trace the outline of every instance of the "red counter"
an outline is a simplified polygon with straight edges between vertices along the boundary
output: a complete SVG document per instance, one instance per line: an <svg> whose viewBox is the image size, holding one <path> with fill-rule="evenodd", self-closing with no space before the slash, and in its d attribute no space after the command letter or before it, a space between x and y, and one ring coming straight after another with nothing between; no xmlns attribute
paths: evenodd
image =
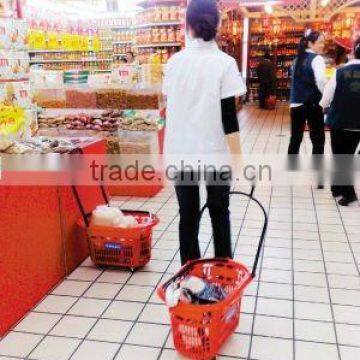
<svg viewBox="0 0 360 360"><path fill-rule="evenodd" d="M35 187L21 186L0 186L0 310L0 338L13 325L17 322L45 296L52 288L83 261L88 255L88 249L85 234L76 227L76 222L81 215L72 193L71 187L39 186ZM86 209L92 209L103 202L100 191L96 188L87 186L79 189L86 200ZM105 144L102 140L83 149L85 153L105 153Z"/></svg>

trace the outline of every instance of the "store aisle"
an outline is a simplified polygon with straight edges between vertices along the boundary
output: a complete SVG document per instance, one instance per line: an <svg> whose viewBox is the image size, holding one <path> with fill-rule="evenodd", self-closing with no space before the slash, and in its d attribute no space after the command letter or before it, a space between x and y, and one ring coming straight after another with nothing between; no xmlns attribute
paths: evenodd
<svg viewBox="0 0 360 360"><path fill-rule="evenodd" d="M360 208L339 208L328 190L316 190L311 188L264 187L256 189L256 195L266 206L269 212L270 223L257 281L248 288L243 301L240 325L235 334L223 348L218 359L287 360L325 359L330 360L354 360L360 357ZM0 360L19 359L58 360L131 360L135 359L154 360L171 360L182 359L173 351L167 308L159 302L154 289L180 267L177 234L178 219L176 198L172 189L168 188L152 199L125 198L113 200L114 205L148 210L157 213L161 221L154 234L152 261L147 267L133 274L125 271L103 270L94 267L89 258L35 308L9 335L0 341ZM261 111L254 107L247 107L241 112L242 137L246 152L273 153L286 152L289 136L289 121L286 107L279 107L276 112ZM262 224L259 210L246 199L234 198L231 203L235 258L250 265L253 259ZM209 257L212 253L210 221L207 215L202 222L200 235L202 252ZM310 148L307 140L304 151Z"/></svg>

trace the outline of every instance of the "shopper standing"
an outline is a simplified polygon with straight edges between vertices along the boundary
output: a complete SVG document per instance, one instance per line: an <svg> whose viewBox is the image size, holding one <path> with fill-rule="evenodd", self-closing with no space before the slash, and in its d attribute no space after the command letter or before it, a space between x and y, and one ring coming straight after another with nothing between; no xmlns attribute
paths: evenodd
<svg viewBox="0 0 360 360"><path fill-rule="evenodd" d="M275 66L271 60L270 52L266 52L263 59L259 64L257 68L257 73L259 84L259 104L260 108L265 109L267 108L266 104L266 100L270 97L270 95L274 94L274 90L276 86L276 70Z"/></svg>
<svg viewBox="0 0 360 360"><path fill-rule="evenodd" d="M360 142L360 116L358 111L360 102L360 38L355 42L354 49L354 59L350 61L338 69L325 88L323 97L320 104L324 109L330 107L326 121L331 130L331 143L333 154L347 154L352 155L355 153ZM353 202L357 201L357 197L354 186L351 183L352 174L345 174L344 178L349 184L332 186L332 192L334 197L342 196L338 202L339 205L346 206Z"/></svg>
<svg viewBox="0 0 360 360"><path fill-rule="evenodd" d="M192 0L188 7L186 17L187 29L190 40L185 49L172 56L167 65L163 87L163 91L167 98L167 121L165 139L165 154L179 155L184 154L194 160L193 166L196 166L198 155L205 155L209 158L229 153L240 154L239 126L235 106L235 97L244 95L246 90L235 59L220 51L215 41L219 22L219 13L215 0ZM197 259L201 256L198 242L200 201L198 174L193 167L192 170L177 172L176 193L180 210L180 219L179 230L181 261L183 265L189 260ZM212 224L216 257L232 258L229 208L230 174L216 171L209 177L213 180L207 183L207 201Z"/></svg>
<svg viewBox="0 0 360 360"><path fill-rule="evenodd" d="M323 90L327 81L325 72L326 70L325 62L321 54L324 49L324 37L321 33L314 31L308 31L301 40L298 49L298 53L293 65L292 71L290 104L291 112L291 137L288 152L290 154L298 154L300 149L306 124L308 124L310 131L310 136L313 147L313 154L323 154L325 141L324 122L324 117L322 109L319 104Z"/></svg>

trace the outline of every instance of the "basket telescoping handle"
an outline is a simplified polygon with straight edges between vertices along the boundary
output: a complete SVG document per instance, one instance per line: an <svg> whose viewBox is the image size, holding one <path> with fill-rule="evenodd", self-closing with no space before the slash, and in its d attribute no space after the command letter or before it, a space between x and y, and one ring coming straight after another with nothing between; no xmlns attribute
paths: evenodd
<svg viewBox="0 0 360 360"><path fill-rule="evenodd" d="M73 193L77 202L86 227L89 227L90 223L89 220L90 215L91 217L91 211L90 213L86 213L78 191L76 187L77 186L72 186ZM134 212L148 215L149 222L152 223L154 220L154 216L150 211L138 210L131 210L121 209L122 211L127 212ZM110 206L109 205L109 201L105 189L103 185L100 185L101 192L106 205Z"/></svg>
<svg viewBox="0 0 360 360"><path fill-rule="evenodd" d="M234 191L230 192L230 195L242 195L248 197L252 200L258 204L262 211L264 216L264 223L257 251L252 270L251 277L254 278L256 277L256 272L261 252L264 243L266 232L268 225L268 216L266 211L263 205L256 199L253 196L255 190L255 186L252 186L250 194ZM227 261L227 259L214 258L212 259L205 259L193 260L188 262L181 268L179 272L169 279L161 288L166 289L171 283L175 282L177 278L181 277L187 274L189 270L195 263L203 262L208 264L213 262L216 263L223 261L225 264ZM202 216L207 207L206 203L202 208L199 215L200 220Z"/></svg>
<svg viewBox="0 0 360 360"><path fill-rule="evenodd" d="M248 197L258 205L261 209L263 213L264 217L264 223L261 234L256 254L255 259L253 264L251 276L254 278L256 277L256 273L261 253L262 248L264 243L266 233L268 225L268 216L266 211L263 205L255 198L253 196L255 189L253 185L249 194L247 193L237 191L233 191L229 192L229 195L240 195ZM201 210L199 216L201 220L201 218L204 212L208 206L206 203Z"/></svg>
<svg viewBox="0 0 360 360"><path fill-rule="evenodd" d="M72 190L78 205L86 227L89 227L89 218L91 214L91 211L90 213L86 213L78 191L76 186L74 184L72 187ZM108 197L106 193L105 189L103 185L100 185L101 194L102 194L105 204L109 206L109 202Z"/></svg>

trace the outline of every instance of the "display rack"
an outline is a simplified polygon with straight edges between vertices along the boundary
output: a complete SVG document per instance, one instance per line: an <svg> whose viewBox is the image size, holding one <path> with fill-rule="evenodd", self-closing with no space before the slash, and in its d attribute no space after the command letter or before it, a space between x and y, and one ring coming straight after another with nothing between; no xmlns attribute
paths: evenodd
<svg viewBox="0 0 360 360"><path fill-rule="evenodd" d="M221 49L229 55L235 58L237 62L240 70L242 63L242 57L243 25L243 16L240 10L238 8L222 12L219 35L217 41Z"/></svg>
<svg viewBox="0 0 360 360"><path fill-rule="evenodd" d="M142 1L137 4L145 9L136 16L136 21L134 25L134 41L133 48L137 53L140 63L146 63L153 61L160 63L166 63L169 58L175 53L181 49L185 42L184 25L184 14L183 1L179 0L149 0L147 1Z"/></svg>
<svg viewBox="0 0 360 360"><path fill-rule="evenodd" d="M305 28L303 24L297 24L290 18L263 18L261 19L253 19L250 24L248 71L248 87L249 91L248 95L249 101L258 101L258 95L259 83L257 75L257 67L266 52L269 52L276 67L277 84L274 90L276 96L279 101L288 101L290 94L290 69L297 52L297 47L300 40L303 35Z"/></svg>

